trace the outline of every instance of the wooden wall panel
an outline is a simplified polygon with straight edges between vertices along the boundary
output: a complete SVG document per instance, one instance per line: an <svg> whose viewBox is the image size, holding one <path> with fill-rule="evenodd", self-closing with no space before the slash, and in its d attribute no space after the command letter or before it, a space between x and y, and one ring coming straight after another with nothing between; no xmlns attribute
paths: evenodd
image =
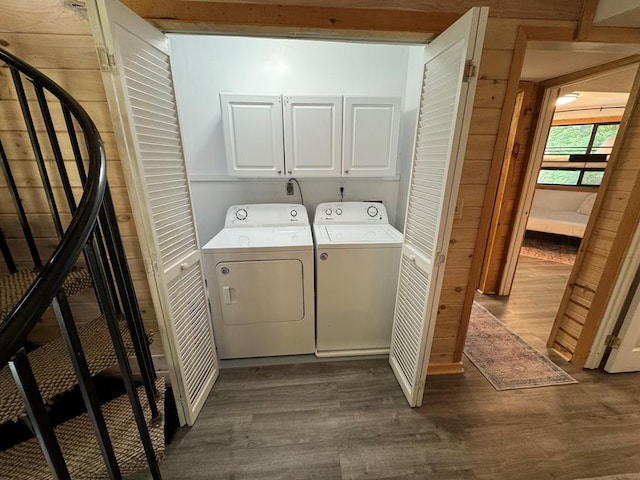
<svg viewBox="0 0 640 480"><path fill-rule="evenodd" d="M504 22L494 18L489 18L487 29L487 40L484 47L479 71L478 88L475 98L457 205L461 207L461 217L454 220L445 270L443 288L440 299L436 328L443 322L450 326L457 323L459 328L453 352L432 351L431 362L443 364L450 361L449 369L430 369L428 373L449 373L462 370L462 355L473 295L477 287L477 276L474 272L474 265L482 255L484 248L478 249L478 239L487 210L486 199L495 195L488 193L496 167L496 150L500 150L502 141L499 132L503 119L503 106L509 95L508 88L515 48L505 48L505 44L515 46L518 28L510 29L513 39L500 30ZM470 243L474 244L473 248L468 248Z"/></svg>
<svg viewBox="0 0 640 480"><path fill-rule="evenodd" d="M501 276L505 263L505 258L512 229L514 211L517 205L523 182L523 174L526 170L528 158L531 133L537 119L537 112L539 101L540 88L531 82L520 82L518 90L521 97L518 119L513 132L510 132L509 142L502 167L495 208L492 217L488 243L485 255L479 289L485 293L497 293Z"/></svg>
<svg viewBox="0 0 640 480"><path fill-rule="evenodd" d="M86 14L82 9L72 7L72 2L62 2L58 0L39 0L35 3L21 0L4 0L0 17L0 45L49 76L76 98L89 113L97 125L105 144L108 159L107 172L117 214L118 224L122 234L146 328L158 329L136 231L116 146L97 57ZM13 88L8 68L0 66L0 137L23 195L24 204L30 217L35 237L43 255L48 255L58 242L38 178L37 169L31 159L33 154ZM12 206L3 176L0 176L0 222L20 266L29 267L31 263L19 223ZM79 324L93 319L98 311L93 293L89 291L71 298L72 309ZM32 334L31 339L37 342L45 342L58 333L54 316L48 311ZM60 135L61 147L65 160L70 161L74 159L67 136ZM62 131L64 127L59 108L52 108L52 114L57 129ZM51 177L58 199L62 200L60 181L55 175ZM50 162L54 156L43 140L43 156ZM156 356L161 355L161 343L158 339L152 347ZM27 94L30 100L36 99L27 84ZM73 185L80 185L76 174L71 178ZM36 116L37 129L43 130L41 120ZM62 219L65 224L69 222L70 216L67 212ZM6 272L3 261L1 271Z"/></svg>
<svg viewBox="0 0 640 480"><path fill-rule="evenodd" d="M640 221L640 163L637 159L637 153L640 142L637 135L640 124L640 74L638 74L631 92L630 99L622 121L619 133L593 211L548 342L548 346L560 352L578 366L584 365L606 307L632 236Z"/></svg>
<svg viewBox="0 0 640 480"><path fill-rule="evenodd" d="M383 0L350 2L346 0L318 0L310 1L291 0L276 3L270 0L234 1L134 0L123 0L128 7L160 28L169 31L211 31L226 32L239 31L247 34L247 26L258 32L265 33L265 27L270 28L269 33L273 35L284 35L294 32L306 33L329 30L334 35L347 31L354 35L363 35L374 32L398 32L403 39L402 33L417 32L436 34L443 31L472 6L489 6L491 17L510 19L523 18L572 22L572 34L579 17L583 0L567 0L560 2L553 0L538 0L534 2L524 2L520 0L460 0L446 2L441 0L409 0L398 2L390 2Z"/></svg>

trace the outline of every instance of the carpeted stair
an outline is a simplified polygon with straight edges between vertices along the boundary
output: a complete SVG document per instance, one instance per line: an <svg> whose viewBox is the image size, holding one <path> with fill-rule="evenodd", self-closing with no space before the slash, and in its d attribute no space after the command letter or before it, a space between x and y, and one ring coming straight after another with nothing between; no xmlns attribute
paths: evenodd
<svg viewBox="0 0 640 480"><path fill-rule="evenodd" d="M42 396L45 403L51 403L56 396L74 388L77 382L74 370L72 365L63 339L59 338L31 352L28 357ZM102 316L78 328L78 331L92 376L118 364L109 333L105 318ZM11 420L15 421L26 414L19 392L8 367L0 370L0 424ZM121 320L120 329L129 356L134 354L133 346L128 329Z"/></svg>
<svg viewBox="0 0 640 480"><path fill-rule="evenodd" d="M88 416L84 414L54 428L55 432L65 459L71 478L81 480L95 480L108 478L101 454ZM122 474L127 475L147 467L146 460L129 401L125 394L109 402L102 407L103 412L116 457ZM0 480L38 480L50 479L51 475L36 439L32 439L0 454ZM156 455L160 460L164 453L164 441L163 424L152 425L150 409L141 386L138 391ZM164 395L164 380L160 378L156 383L159 392Z"/></svg>
<svg viewBox="0 0 640 480"><path fill-rule="evenodd" d="M16 304L35 280L39 272L33 269L21 270L17 272L0 278L0 319L4 319L12 310ZM63 288L67 296L71 296L87 288L92 287L92 282L88 271L84 268L74 268L67 277L63 285Z"/></svg>
<svg viewBox="0 0 640 480"><path fill-rule="evenodd" d="M108 478L106 470L89 417L86 413L55 426L55 432L72 479L97 479ZM66 399L61 395L76 388L77 380L64 339L59 337L27 354L45 404L62 405ZM121 473L127 475L147 467L147 461L134 418L129 399L125 394L103 404L102 409ZM25 480L50 479L51 475L37 439L32 438L0 453L0 479ZM95 375L118 364L105 316L101 316L77 328L91 375ZM0 372L0 425L25 418L26 412L22 399L9 368L5 366ZM0 279L0 320L4 320L37 276L37 271L24 270ZM164 452L164 423L152 425L150 409L143 386L138 391L156 455L159 460ZM87 269L75 268L64 282L64 292L70 296L93 286ZM133 342L125 321L122 317L118 322L123 342L129 356L134 356ZM164 397L165 386L162 378L156 382L159 394ZM150 344L153 339L151 332L146 332ZM159 408L163 405L163 397L157 400Z"/></svg>

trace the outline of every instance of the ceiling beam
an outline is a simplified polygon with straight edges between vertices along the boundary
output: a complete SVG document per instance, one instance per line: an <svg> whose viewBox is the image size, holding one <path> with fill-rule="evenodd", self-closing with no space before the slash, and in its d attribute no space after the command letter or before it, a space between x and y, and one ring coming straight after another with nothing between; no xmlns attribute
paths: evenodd
<svg viewBox="0 0 640 480"><path fill-rule="evenodd" d="M366 0L277 0L277 4L272 0L122 0L129 8L164 31L193 32L251 33L302 36L327 35L332 37L347 32L346 37L369 35L393 38L388 32L399 32L398 38L428 39L442 32L469 9L474 6L489 6L490 16L500 18L517 18L537 20L557 20L578 21L584 0L538 0L534 1L512 0Z"/></svg>
<svg viewBox="0 0 640 480"><path fill-rule="evenodd" d="M575 41L583 41L587 38L593 23L599 0L584 0L575 35Z"/></svg>
<svg viewBox="0 0 640 480"><path fill-rule="evenodd" d="M285 35L288 31L296 35L326 31L343 31L406 32L423 34L436 34L443 31L460 17L458 13L428 12L421 12L398 10L317 7L210 2L173 0L122 0L126 5L139 15L165 31L229 31L230 26L239 26L244 31L253 29L258 33L265 28Z"/></svg>

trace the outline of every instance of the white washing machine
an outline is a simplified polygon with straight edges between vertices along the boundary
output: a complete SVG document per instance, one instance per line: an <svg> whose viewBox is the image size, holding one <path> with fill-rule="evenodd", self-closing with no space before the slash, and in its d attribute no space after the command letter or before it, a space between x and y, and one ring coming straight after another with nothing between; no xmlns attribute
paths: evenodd
<svg viewBox="0 0 640 480"><path fill-rule="evenodd" d="M321 357L382 354L389 352L403 235L388 223L388 218L384 205L373 202L345 202L341 203L325 203L318 205L315 215L314 228L316 247L316 355Z"/></svg>
<svg viewBox="0 0 640 480"><path fill-rule="evenodd" d="M214 329L219 358L224 359L304 354L313 353L315 348L314 295L314 264L312 235L306 208L301 205L276 204L235 205L228 209L224 229L203 247L203 258L213 316Z"/></svg>

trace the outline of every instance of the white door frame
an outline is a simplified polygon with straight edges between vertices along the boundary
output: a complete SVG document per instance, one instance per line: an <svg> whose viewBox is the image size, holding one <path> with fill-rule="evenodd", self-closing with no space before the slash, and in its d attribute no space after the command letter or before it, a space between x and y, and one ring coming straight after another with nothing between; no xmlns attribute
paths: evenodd
<svg viewBox="0 0 640 480"><path fill-rule="evenodd" d="M640 227L634 234L626 259L623 263L607 306L595 337L588 357L583 368L592 369L598 369L607 351L606 338L621 326L629 311L635 296L636 292L632 291L637 273L640 268Z"/></svg>

